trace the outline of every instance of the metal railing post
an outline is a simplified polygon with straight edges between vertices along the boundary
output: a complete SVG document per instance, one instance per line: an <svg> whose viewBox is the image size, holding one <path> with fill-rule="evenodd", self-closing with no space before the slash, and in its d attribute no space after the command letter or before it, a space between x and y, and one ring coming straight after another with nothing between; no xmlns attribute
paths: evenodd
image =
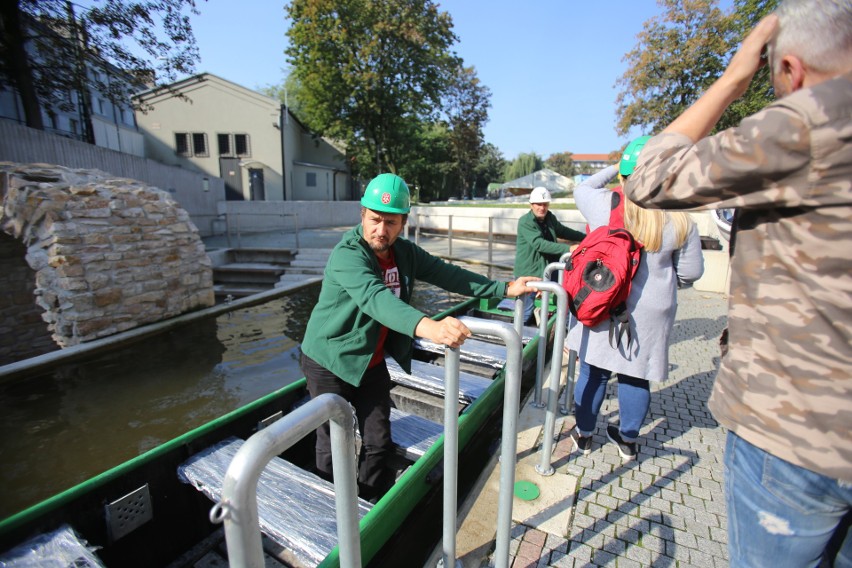
<svg viewBox="0 0 852 568"><path fill-rule="evenodd" d="M231 231L230 212L226 211L225 214L226 231L228 248L232 248Z"/></svg>
<svg viewBox="0 0 852 568"><path fill-rule="evenodd" d="M464 317L458 318L474 333L497 336L504 340L507 348L507 361L504 371L505 386L504 393L503 422L500 461L500 477L496 541L494 557L496 568L508 568L509 556L517 447L517 429L519 409L522 365L521 361L523 347L521 337L514 328L507 323Z"/></svg>
<svg viewBox="0 0 852 568"><path fill-rule="evenodd" d="M489 266L492 262L493 258L493 217L489 216L488 221L488 260Z"/></svg>
<svg viewBox="0 0 852 568"><path fill-rule="evenodd" d="M516 297L514 306L513 319L513 327L519 336L523 337L524 317L523 295Z"/></svg>
<svg viewBox="0 0 852 568"><path fill-rule="evenodd" d="M297 252L300 248L300 234L299 219L298 214L294 214L295 239L296 248Z"/></svg>
<svg viewBox="0 0 852 568"><path fill-rule="evenodd" d="M237 249L241 248L241 238L240 217L240 213L236 213L236 217L237 239Z"/></svg>
<svg viewBox="0 0 852 568"><path fill-rule="evenodd" d="M577 359L577 352L574 350L569 350L568 361L566 375L566 385L562 395L562 401L559 407L561 414L566 415L572 412L575 381L575 371ZM573 253L569 252L564 254L560 258L560 262L566 264L566 269L559 272L559 284L563 284L568 265L568 261ZM566 331L568 326L568 322L574 317L569 312L566 316ZM565 301L571 301L567 297Z"/></svg>
<svg viewBox="0 0 852 568"><path fill-rule="evenodd" d="M548 281L530 282L530 286L544 290L548 290L555 294L557 299L557 315L555 329L553 355L551 359L551 367L547 407L545 419L541 459L539 464L535 468L539 474L547 476L554 474L554 469L550 462L554 438L555 416L559 391L562 357L563 352L561 346L564 342L565 332L565 324L567 309L567 294L560 284Z"/></svg>
<svg viewBox="0 0 852 568"><path fill-rule="evenodd" d="M543 408L545 404L542 400L543 378L547 344L546 340L547 334L547 324L549 317L549 294L552 287L539 287L541 290L541 308L539 326L539 335L543 340L538 345L536 375L535 385L533 395L533 400L530 405L537 408ZM550 263L545 268L543 272L543 281L550 282L551 275L554 270L564 270L566 266L562 263Z"/></svg>
<svg viewBox="0 0 852 568"><path fill-rule="evenodd" d="M331 421L330 428L337 526L341 566L352 568L361 567L360 536L355 473L353 412L349 404L337 394L323 394L294 410L266 428L252 435L240 448L227 469L223 483L221 501L211 510L211 516L221 513L223 517L229 564L234 567L263 568L264 564L257 504L257 486L261 473L269 461L315 430L327 420Z"/></svg>
<svg viewBox="0 0 852 568"><path fill-rule="evenodd" d="M444 429L444 482L443 505L443 556L439 565L445 568L456 566L457 499L458 459L458 401L460 358L460 351L456 348L446 347L445 352Z"/></svg>
<svg viewBox="0 0 852 568"><path fill-rule="evenodd" d="M449 214L448 219L448 256L452 258L453 246L453 216Z"/></svg>

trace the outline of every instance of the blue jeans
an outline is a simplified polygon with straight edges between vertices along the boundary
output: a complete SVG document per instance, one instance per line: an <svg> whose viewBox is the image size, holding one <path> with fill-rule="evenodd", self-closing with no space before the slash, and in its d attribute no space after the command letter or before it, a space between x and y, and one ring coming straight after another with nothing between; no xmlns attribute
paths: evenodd
<svg viewBox="0 0 852 568"><path fill-rule="evenodd" d="M725 480L730 564L732 568L760 566L777 567L818 567L822 555L844 517L849 513L852 502L852 484L843 484L836 480L795 465L775 457L729 431L727 438L725 454ZM843 527L834 562L835 568L852 566L852 535L847 534L848 527Z"/></svg>
<svg viewBox="0 0 852 568"><path fill-rule="evenodd" d="M582 362L575 388L575 412L577 428L581 436L590 436L594 431L600 409L606 393L607 384L612 374L611 371ZM623 439L628 442L634 442L638 437L640 429L648 412L650 401L649 381L618 374L618 392L620 423L619 429Z"/></svg>
<svg viewBox="0 0 852 568"><path fill-rule="evenodd" d="M525 326L530 322L534 312L536 292L524 294L522 298L523 300L523 320Z"/></svg>

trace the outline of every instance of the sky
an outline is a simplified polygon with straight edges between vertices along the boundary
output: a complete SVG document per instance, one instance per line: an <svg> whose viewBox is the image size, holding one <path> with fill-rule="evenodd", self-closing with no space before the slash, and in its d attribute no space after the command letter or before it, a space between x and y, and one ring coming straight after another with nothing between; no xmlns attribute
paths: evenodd
<svg viewBox="0 0 852 568"><path fill-rule="evenodd" d="M492 91L489 121L484 128L485 141L495 145L509 161L521 153L536 153L544 159L555 153L608 153L622 148L631 138L643 134L637 130L624 137L615 134L617 81L625 71L624 55L635 47L644 22L661 12L654 0L461 0L435 0L441 10L451 14L458 41L452 48L468 66L475 66L480 81ZM196 3L201 14L191 19L201 58L196 67L197 72L209 72L253 90L282 83L285 76L288 21L284 9L284 0L208 0Z"/></svg>

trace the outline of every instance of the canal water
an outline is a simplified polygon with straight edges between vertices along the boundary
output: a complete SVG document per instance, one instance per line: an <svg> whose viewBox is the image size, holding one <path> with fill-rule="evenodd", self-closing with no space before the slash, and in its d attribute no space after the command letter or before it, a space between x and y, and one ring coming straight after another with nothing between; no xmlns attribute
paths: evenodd
<svg viewBox="0 0 852 568"><path fill-rule="evenodd" d="M10 515L119 464L302 377L298 364L298 349L311 310L320 292L317 285L268 302L192 323L119 349L55 368L40 375L0 383L0 520ZM419 283L412 303L430 316L441 312L465 298ZM511 273L496 272L492 278L510 280ZM486 274L485 266L469 265L468 269Z"/></svg>

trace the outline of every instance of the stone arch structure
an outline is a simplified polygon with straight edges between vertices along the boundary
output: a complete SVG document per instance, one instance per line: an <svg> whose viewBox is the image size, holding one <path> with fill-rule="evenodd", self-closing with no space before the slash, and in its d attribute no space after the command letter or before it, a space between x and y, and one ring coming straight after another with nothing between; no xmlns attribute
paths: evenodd
<svg viewBox="0 0 852 568"><path fill-rule="evenodd" d="M42 353L86 342L215 304L211 264L197 230L186 212L166 192L134 180L119 178L97 170L80 170L51 165L0 163L0 232L0 285L13 293L0 295L0 365Z"/></svg>

